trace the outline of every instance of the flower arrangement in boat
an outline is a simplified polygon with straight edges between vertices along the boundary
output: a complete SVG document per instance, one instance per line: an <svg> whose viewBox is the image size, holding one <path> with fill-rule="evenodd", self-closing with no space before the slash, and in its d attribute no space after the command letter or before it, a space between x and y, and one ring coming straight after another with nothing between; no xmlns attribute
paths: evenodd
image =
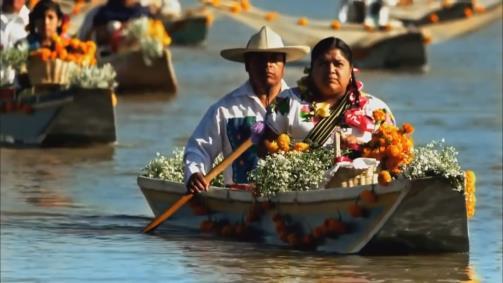
<svg viewBox="0 0 503 283"><path fill-rule="evenodd" d="M303 152L308 151L310 147L309 144L302 142L297 142L292 144L290 137L284 133L279 135L276 139L265 139L264 142L265 147L269 153L274 153L281 152L285 153L291 151Z"/></svg>
<svg viewBox="0 0 503 283"><path fill-rule="evenodd" d="M28 59L27 69L30 81L33 85L42 84L59 84L64 85L68 84L68 77L72 69L84 66L96 65L96 46L94 42L90 41L84 42L77 39L72 39L55 35L51 38L53 43L51 48L43 47L30 52Z"/></svg>
<svg viewBox="0 0 503 283"><path fill-rule="evenodd" d="M183 155L185 148L181 147L182 148L175 148L169 157L156 152L156 157L147 164L142 170L141 175L146 177L153 178L174 182L183 183L184 179L184 174ZM223 174L220 174L210 183L214 186L224 186ZM215 161L215 163L219 163L223 159L220 155Z"/></svg>
<svg viewBox="0 0 503 283"><path fill-rule="evenodd" d="M473 217L475 213L475 208L476 200L475 193L476 189L475 180L475 174L472 170L463 171L460 166L457 157L458 153L454 147L446 145L443 139L440 141L433 141L425 145L414 148L414 157L411 163L405 167L403 174L405 178L412 180L415 179L430 177L441 177L447 179L453 188L459 191L464 191L466 203L467 213L467 217Z"/></svg>
<svg viewBox="0 0 503 283"><path fill-rule="evenodd" d="M114 69L111 64L108 63L100 67L96 66L85 66L78 69L72 70L69 75L69 81L70 85L80 88L89 89L112 89L117 86L116 77L116 73Z"/></svg>
<svg viewBox="0 0 503 283"><path fill-rule="evenodd" d="M311 149L307 151L299 151L295 150L287 151L279 151L267 156L263 159L259 160L257 167L250 172L249 178L251 182L255 183L257 192L261 195L271 197L279 192L294 191L305 191L318 188L325 178L325 171L331 167L333 158L333 149L330 147L323 147L315 149Z"/></svg>
<svg viewBox="0 0 503 283"><path fill-rule="evenodd" d="M0 50L0 87L8 87L14 85L15 81L16 72L20 70L21 66L25 63L28 56L28 53L26 49L14 48L10 48L6 49Z"/></svg>
<svg viewBox="0 0 503 283"><path fill-rule="evenodd" d="M165 47L170 45L172 40L166 31L162 22L163 21L143 17L133 20L128 23L123 32L125 38L129 41L137 43L140 47L144 56L144 59L147 64L151 64L152 60L160 57L163 55L163 51Z"/></svg>
<svg viewBox="0 0 503 283"><path fill-rule="evenodd" d="M392 180L393 177L397 177L402 171L404 166L410 163L413 158L413 142L411 135L414 130L411 124L406 123L400 128L387 124L380 125L377 132L373 133L371 141L363 145L361 151L361 156L369 158L374 158L380 161L381 170L379 173L379 183L385 185L389 184ZM380 122L384 121L386 114L381 109L373 112L375 121Z"/></svg>
<svg viewBox="0 0 503 283"><path fill-rule="evenodd" d="M53 47L51 48L42 47L30 52L30 57L38 58L45 62L51 60L59 59L65 62L72 62L78 65L84 66L96 64L96 44L92 41L82 41L72 38L61 37L57 35L52 36Z"/></svg>

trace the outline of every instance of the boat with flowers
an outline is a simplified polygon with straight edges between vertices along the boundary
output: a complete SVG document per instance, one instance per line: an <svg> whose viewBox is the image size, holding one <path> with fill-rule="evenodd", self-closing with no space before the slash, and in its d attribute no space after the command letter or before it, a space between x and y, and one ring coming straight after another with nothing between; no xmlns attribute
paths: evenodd
<svg viewBox="0 0 503 283"><path fill-rule="evenodd" d="M265 24L279 33L286 42L308 45L312 47L321 39L331 36L336 36L344 40L351 47L356 65L363 68L421 67L426 64L426 55L422 32L416 29L409 29L401 25L394 26L390 25L382 29L376 29L360 24L341 24L338 20L326 21L288 16L274 11L266 11L251 5L249 1L243 1L239 2L226 0L227 1L205 1L206 4L214 9L216 13L228 16L235 20L253 28L259 28Z"/></svg>
<svg viewBox="0 0 503 283"><path fill-rule="evenodd" d="M249 240L298 249L341 254L368 253L449 252L465 252L469 250L468 218L474 215L475 203L475 174L470 171L461 171L456 158L455 150L438 142L413 148L410 135L414 128L409 124L404 124L400 129L391 125L382 125L372 135L372 139L350 154L361 153L361 157L350 160L348 156L340 155L339 138L335 138L335 149L328 147L310 148L297 142L292 146L287 134L283 134L268 143L274 145L275 152L261 160L247 177L254 185L250 187L225 187L213 184L207 192L202 192L191 198L189 204L180 208L166 221L170 224L234 239ZM183 151L177 151L172 158L158 157L149 163L137 182L154 214L158 217L185 195L186 189L183 183Z"/></svg>
<svg viewBox="0 0 503 283"><path fill-rule="evenodd" d="M76 144L111 143L116 141L115 98L112 90L102 89L93 89L72 88L61 90L39 91L35 93L23 93L10 99L0 99L0 142L5 145L16 146L26 146Z"/></svg>
<svg viewBox="0 0 503 283"><path fill-rule="evenodd" d="M358 186L350 188L324 188L302 192L282 192L271 198L256 197L250 192L218 187L213 187L207 192L202 193L190 204L178 210L167 222L171 225L200 230L206 233L214 233L228 238L245 239L263 242L267 244L341 254L366 253L395 253L411 251L428 252L468 252L469 242L464 193L454 190L444 179L434 179L398 180L387 186L376 184ZM145 177L138 177L138 183L155 216L160 215L187 191L183 184Z"/></svg>
<svg viewBox="0 0 503 283"><path fill-rule="evenodd" d="M154 20L143 17L135 19L123 24L118 22L110 30L106 27L100 27L96 29L96 40L99 47L99 60L100 64L111 64L117 74L118 92L134 93L139 91L143 93L148 91L155 92L160 92L168 94L175 94L177 90L177 82L172 61L171 53L168 47L172 41L171 37L167 34L163 24L160 20Z"/></svg>
<svg viewBox="0 0 503 283"><path fill-rule="evenodd" d="M7 86L0 102L2 107L0 115L2 126L0 132L2 136L2 142L15 145L66 144L108 143L116 141L115 107L116 101L113 89L115 85L115 73L110 65L99 67L94 64L94 57L95 45L91 42L82 42L75 40L55 38L55 49L43 48L37 49L29 53L15 49L1 51L2 63L6 63L7 69L11 68L15 76L10 76ZM22 89L15 89L14 80L17 72L21 73L19 65L26 65L27 73L25 74L31 85Z"/></svg>
<svg viewBox="0 0 503 283"><path fill-rule="evenodd" d="M451 13L443 14L439 12L432 11L417 20L417 24L424 35L426 43L436 43L451 39L473 31L489 24L490 23L502 18L503 10L503 4L500 0L496 2L489 3L485 6L470 3L468 6L466 4L458 3L452 7L458 7L455 11L459 11L456 13Z"/></svg>

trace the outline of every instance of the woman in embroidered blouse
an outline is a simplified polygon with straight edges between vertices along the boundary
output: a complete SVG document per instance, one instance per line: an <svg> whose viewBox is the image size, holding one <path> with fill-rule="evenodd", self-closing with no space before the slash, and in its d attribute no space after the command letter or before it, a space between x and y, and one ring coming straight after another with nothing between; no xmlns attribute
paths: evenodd
<svg viewBox="0 0 503 283"><path fill-rule="evenodd" d="M311 131L319 121L328 116L340 106L341 112L328 128L333 130L334 126L339 126L342 132L341 136L346 145L363 143L370 140L372 132L377 129L373 111L379 110L385 114L384 123L396 124L388 106L378 98L360 91L362 84L355 79L351 48L339 38L330 37L322 40L316 44L311 53L311 66L307 71L308 75L298 80L298 87L287 91L291 92L282 96L290 97L282 102L278 102L277 111L268 121L268 125L276 134L287 133L296 141L304 141L315 145L323 145L332 143L332 133L327 138L315 141L309 139L312 135Z"/></svg>

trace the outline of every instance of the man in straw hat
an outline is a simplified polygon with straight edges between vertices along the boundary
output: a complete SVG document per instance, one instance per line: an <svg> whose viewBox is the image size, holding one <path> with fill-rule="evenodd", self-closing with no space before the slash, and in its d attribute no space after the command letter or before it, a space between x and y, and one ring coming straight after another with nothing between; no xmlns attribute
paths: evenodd
<svg viewBox="0 0 503 283"><path fill-rule="evenodd" d="M256 122L263 121L267 112L267 107L279 93L288 88L283 79L285 63L303 58L311 50L306 46L285 46L280 36L268 27L264 26L250 38L246 47L222 50L221 55L226 59L237 62L244 63L249 79L242 85L212 105L204 116L188 141L184 155L185 173L185 183L189 192L195 193L207 190L208 185L203 177L211 168L216 157L221 153L226 157L232 153L238 146L250 137L250 127ZM253 146L240 156L224 173L225 184L239 184L248 183L247 176L248 172L255 167L258 160L256 150Z"/></svg>

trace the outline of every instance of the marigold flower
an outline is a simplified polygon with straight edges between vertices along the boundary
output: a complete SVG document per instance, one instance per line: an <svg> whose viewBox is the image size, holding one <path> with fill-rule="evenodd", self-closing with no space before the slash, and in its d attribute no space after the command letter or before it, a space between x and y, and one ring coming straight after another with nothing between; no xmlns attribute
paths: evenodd
<svg viewBox="0 0 503 283"><path fill-rule="evenodd" d="M400 148L396 145L391 145L387 147L387 149L386 153L390 156L394 158L396 158L400 156L401 152Z"/></svg>
<svg viewBox="0 0 503 283"><path fill-rule="evenodd" d="M392 180L392 178L389 171L385 170L382 170L378 175L378 181L380 185L386 186L390 184Z"/></svg>
<svg viewBox="0 0 503 283"><path fill-rule="evenodd" d="M309 144L301 142L299 142L294 145L294 149L295 151L304 152L308 150L309 150L310 147Z"/></svg>
<svg viewBox="0 0 503 283"><path fill-rule="evenodd" d="M413 133L414 131L414 127L409 123L405 123L402 125L402 129L404 133L409 134Z"/></svg>
<svg viewBox="0 0 503 283"><path fill-rule="evenodd" d="M298 19L297 24L301 26L307 26L309 24L309 20L305 17L302 17Z"/></svg>
<svg viewBox="0 0 503 283"><path fill-rule="evenodd" d="M314 111L316 116L323 118L330 116L330 104L325 102L320 102L322 103L316 103L314 106Z"/></svg>
<svg viewBox="0 0 503 283"><path fill-rule="evenodd" d="M333 20L331 23L330 27L335 30L336 30L340 29L341 25L341 23L337 20Z"/></svg>
<svg viewBox="0 0 503 283"><path fill-rule="evenodd" d="M279 149L286 152L289 151L290 147L290 137L286 134L282 133L284 134L279 135L277 139L277 143L279 147Z"/></svg>
<svg viewBox="0 0 503 283"><path fill-rule="evenodd" d="M276 141L275 140L271 141L270 141L266 139L264 142L266 148L269 153L276 153L279 149L279 147Z"/></svg>
<svg viewBox="0 0 503 283"><path fill-rule="evenodd" d="M386 120L386 113L384 109L379 109L372 112L374 120L376 123L383 122Z"/></svg>
<svg viewBox="0 0 503 283"><path fill-rule="evenodd" d="M277 19L278 17L278 13L276 12L269 12L265 14L265 19L268 21L273 21Z"/></svg>

